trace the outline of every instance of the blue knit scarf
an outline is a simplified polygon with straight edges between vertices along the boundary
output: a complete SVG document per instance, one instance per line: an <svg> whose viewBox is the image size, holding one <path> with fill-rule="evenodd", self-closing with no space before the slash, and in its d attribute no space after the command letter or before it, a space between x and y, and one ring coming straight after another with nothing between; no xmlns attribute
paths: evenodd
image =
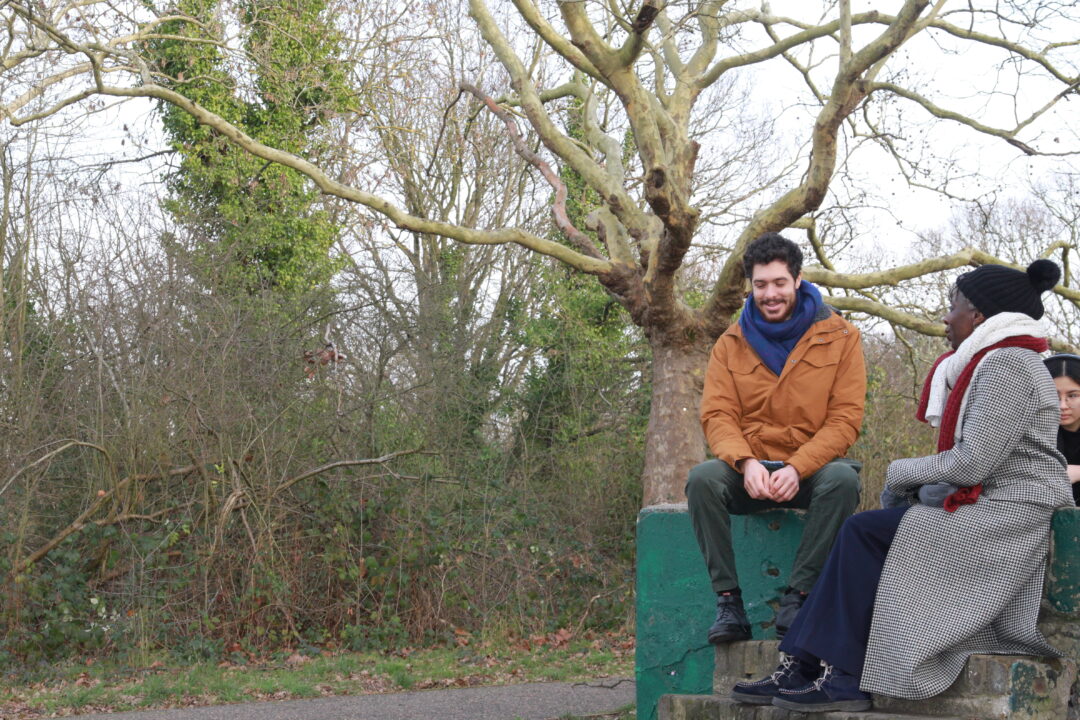
<svg viewBox="0 0 1080 720"><path fill-rule="evenodd" d="M747 297L745 306L739 320L740 327L745 338L761 359L778 377L781 373L788 357L800 339L814 322L819 311L823 306L821 294L815 286L804 279L796 292L796 306L789 318L781 322L769 322L764 320L754 302L753 294Z"/></svg>

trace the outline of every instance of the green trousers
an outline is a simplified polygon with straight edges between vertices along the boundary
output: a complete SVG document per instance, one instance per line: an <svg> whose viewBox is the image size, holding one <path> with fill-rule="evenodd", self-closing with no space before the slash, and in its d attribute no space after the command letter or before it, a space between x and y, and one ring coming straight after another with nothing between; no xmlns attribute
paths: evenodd
<svg viewBox="0 0 1080 720"><path fill-rule="evenodd" d="M719 593L739 586L732 545L730 514L740 515L778 508L798 508L807 510L803 536L795 557L788 585L802 592L810 592L820 573L841 525L853 513L859 502L861 462L841 458L827 464L814 474L801 479L799 491L793 499L784 503L750 498L745 489L742 475L724 462L715 459L695 466L690 472L686 489L690 518L715 591Z"/></svg>

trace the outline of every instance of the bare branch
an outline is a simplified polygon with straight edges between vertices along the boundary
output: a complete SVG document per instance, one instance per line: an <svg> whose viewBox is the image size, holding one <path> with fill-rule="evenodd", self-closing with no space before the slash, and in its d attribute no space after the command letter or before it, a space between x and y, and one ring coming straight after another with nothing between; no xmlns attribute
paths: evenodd
<svg viewBox="0 0 1080 720"><path fill-rule="evenodd" d="M107 502L132 483L169 477L185 476L197 471L199 466L191 465L185 467L172 469L164 473L152 473L131 475L119 480L109 491L99 490L97 496L84 511L77 516L72 522L31 554L13 564L10 574L13 578L20 575L54 549L68 537L90 523L90 518ZM64 447L78 445L91 447L103 451L98 446L73 441Z"/></svg>
<svg viewBox="0 0 1080 720"><path fill-rule="evenodd" d="M573 225L568 216L566 208L567 189L565 185L546 162L528 148L512 118L489 97L474 86L467 83L461 83L460 87L473 95L478 99L505 124L514 146L519 155L539 170L545 179L556 192L552 208L552 214L558 228L582 253L601 260L602 255L587 235Z"/></svg>
<svg viewBox="0 0 1080 720"><path fill-rule="evenodd" d="M383 465L397 458L420 453L420 448L408 450L396 451L377 458L371 458L335 461L309 470L283 482L272 490L272 495L276 495L302 481L325 473L338 468L377 465Z"/></svg>
<svg viewBox="0 0 1080 720"><path fill-rule="evenodd" d="M896 286L907 280L969 265L976 266L987 264L996 264L1023 270L1022 266L1002 259L980 250L972 248L967 248L951 255L928 259L915 263L877 272L857 274L843 273L812 267L804 268L803 275L812 282L828 287L852 289L861 289L884 286ZM1053 288L1053 292L1071 300L1080 300L1080 291L1060 285ZM1062 243L1053 243L1047 252L1052 253L1054 249L1062 248Z"/></svg>
<svg viewBox="0 0 1080 720"><path fill-rule="evenodd" d="M1044 153L1017 139L1015 135L1052 107L1058 101L1075 92L1080 82L1077 80L1036 112L1024 120L1011 130L1006 130L985 125L968 116L942 108L915 92L891 83L874 83L871 91L886 91L916 103L935 117L963 124L985 135L1002 138L1028 155L1070 155L1076 152L1060 153Z"/></svg>

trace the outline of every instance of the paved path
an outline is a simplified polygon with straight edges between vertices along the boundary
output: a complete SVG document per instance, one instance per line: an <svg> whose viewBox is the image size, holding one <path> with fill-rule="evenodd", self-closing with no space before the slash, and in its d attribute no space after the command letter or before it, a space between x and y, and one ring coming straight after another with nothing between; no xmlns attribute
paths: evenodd
<svg viewBox="0 0 1080 720"><path fill-rule="evenodd" d="M208 707L69 716L68 720L550 720L567 716L586 716L615 711L635 702L635 683L627 679L604 679L583 683L542 683L435 690L356 696L343 696L303 700L253 703Z"/></svg>

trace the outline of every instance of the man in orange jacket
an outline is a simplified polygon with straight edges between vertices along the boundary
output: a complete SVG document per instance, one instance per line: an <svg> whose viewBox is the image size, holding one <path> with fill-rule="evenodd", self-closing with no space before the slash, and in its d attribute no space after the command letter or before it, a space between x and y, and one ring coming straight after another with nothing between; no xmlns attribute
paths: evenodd
<svg viewBox="0 0 1080 720"><path fill-rule="evenodd" d="M692 524L718 598L716 620L707 633L709 642L716 644L751 638L736 574L729 516L780 507L807 509L805 529L776 618L777 635L783 637L817 578L840 526L859 504L859 463L843 457L858 436L864 413L866 375L859 331L824 302L817 288L801 277L802 254L797 245L778 234L769 232L749 244L743 262L753 290L740 316L714 344L706 374L700 414L707 441L716 458L691 469L686 490Z"/></svg>

